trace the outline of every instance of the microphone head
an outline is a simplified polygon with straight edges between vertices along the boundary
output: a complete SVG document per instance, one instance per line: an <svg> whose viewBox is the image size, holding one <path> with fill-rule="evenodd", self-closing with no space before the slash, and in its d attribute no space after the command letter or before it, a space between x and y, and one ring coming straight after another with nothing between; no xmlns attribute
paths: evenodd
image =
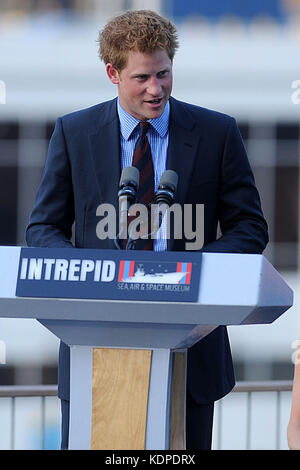
<svg viewBox="0 0 300 470"><path fill-rule="evenodd" d="M172 170L166 170L162 175L159 182L157 191L154 197L154 204L164 204L171 205L173 202L178 182L178 176L176 172Z"/></svg>
<svg viewBox="0 0 300 470"><path fill-rule="evenodd" d="M119 185L120 188L128 185L133 186L137 191L139 184L139 171L136 167L132 166L128 166L123 169L121 175Z"/></svg>
<svg viewBox="0 0 300 470"><path fill-rule="evenodd" d="M164 188L169 188L175 193L177 188L178 182L178 175L175 171L171 170L166 170L162 175L159 182L159 188L166 187Z"/></svg>

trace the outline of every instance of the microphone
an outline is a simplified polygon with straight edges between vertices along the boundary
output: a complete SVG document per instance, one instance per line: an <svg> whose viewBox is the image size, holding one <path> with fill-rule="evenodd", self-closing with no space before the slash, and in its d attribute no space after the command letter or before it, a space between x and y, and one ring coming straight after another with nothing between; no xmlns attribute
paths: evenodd
<svg viewBox="0 0 300 470"><path fill-rule="evenodd" d="M175 171L171 170L166 170L162 175L159 182L157 191L154 196L153 203L157 207L154 207L154 213L152 217L153 222L153 226L152 233L156 233L160 227L167 208L173 204L174 199L177 188L178 182L178 175Z"/></svg>
<svg viewBox="0 0 300 470"><path fill-rule="evenodd" d="M127 239L127 219L129 207L136 202L136 196L139 185L139 171L136 167L132 166L128 166L122 170L121 177L119 183L119 189L118 193L119 203L119 233L116 237L114 241L117 248L121 249L118 242L119 239Z"/></svg>

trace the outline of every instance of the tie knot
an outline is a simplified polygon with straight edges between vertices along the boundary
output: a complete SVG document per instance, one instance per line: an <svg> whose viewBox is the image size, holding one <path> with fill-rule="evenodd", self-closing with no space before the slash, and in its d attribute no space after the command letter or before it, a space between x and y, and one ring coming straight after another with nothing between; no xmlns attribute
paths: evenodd
<svg viewBox="0 0 300 470"><path fill-rule="evenodd" d="M141 136L147 135L146 134L150 126L150 123L147 121L143 121L139 122L140 137Z"/></svg>

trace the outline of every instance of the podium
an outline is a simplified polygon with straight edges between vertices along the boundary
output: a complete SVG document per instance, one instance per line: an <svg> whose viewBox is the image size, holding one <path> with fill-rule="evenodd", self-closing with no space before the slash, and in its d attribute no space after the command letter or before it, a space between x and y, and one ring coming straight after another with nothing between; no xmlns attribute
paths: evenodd
<svg viewBox="0 0 300 470"><path fill-rule="evenodd" d="M185 449L184 415L186 350L220 325L264 324L273 322L293 305L293 292L272 265L261 255L184 252L157 252L108 250L0 247L0 317L34 318L70 346L71 356L69 449Z"/></svg>

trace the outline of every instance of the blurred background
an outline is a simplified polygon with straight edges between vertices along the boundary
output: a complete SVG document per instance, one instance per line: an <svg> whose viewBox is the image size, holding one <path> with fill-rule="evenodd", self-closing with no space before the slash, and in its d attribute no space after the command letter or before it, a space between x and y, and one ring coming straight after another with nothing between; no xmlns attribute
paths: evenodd
<svg viewBox="0 0 300 470"><path fill-rule="evenodd" d="M293 378L292 354L300 337L299 276L300 124L300 0L253 0L249 2L230 0L215 2L208 0L109 0L0 0L0 81L4 82L6 90L6 104L0 104L0 245L25 245L24 234L44 165L49 140L57 117L117 96L116 90L107 78L104 67L97 55L97 33L110 17L125 10L147 8L152 9L172 19L178 27L180 46L174 62L174 97L231 115L236 118L245 143L261 197L263 210L269 225L270 242L264 254L295 291L295 305L272 325L233 327L229 328L237 380L283 380ZM0 385L57 384L57 368L58 340L35 321L27 320L0 319L0 339L6 346L6 364L0 365Z"/></svg>

